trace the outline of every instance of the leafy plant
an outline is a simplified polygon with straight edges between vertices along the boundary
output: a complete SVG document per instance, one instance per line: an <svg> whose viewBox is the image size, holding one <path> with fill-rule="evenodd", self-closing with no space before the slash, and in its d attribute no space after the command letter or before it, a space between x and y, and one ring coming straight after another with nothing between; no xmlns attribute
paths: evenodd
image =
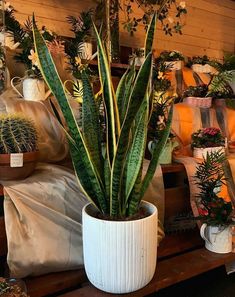
<svg viewBox="0 0 235 297"><path fill-rule="evenodd" d="M208 91L207 95L216 98L229 98L233 97L233 92L231 88L228 83L233 81L233 71L231 70L229 71L225 70L227 71L222 71L214 75L208 87L209 90Z"/></svg>
<svg viewBox="0 0 235 297"><path fill-rule="evenodd" d="M3 114L0 117L0 133L1 137L0 142L0 154L21 153L35 151L37 150L37 131L33 122L22 115L18 114L7 115Z"/></svg>
<svg viewBox="0 0 235 297"><path fill-rule="evenodd" d="M198 86L190 86L185 90L183 94L183 98L190 97L199 97L203 98L207 96L208 90L208 86L206 85L202 85Z"/></svg>
<svg viewBox="0 0 235 297"><path fill-rule="evenodd" d="M190 67L194 64L198 64L203 65L210 64L210 60L207 55L202 55L204 56L193 56L193 57L188 59L188 61L187 66Z"/></svg>
<svg viewBox="0 0 235 297"><path fill-rule="evenodd" d="M210 127L206 128L200 129L192 134L191 139L192 139L191 146L193 148L202 148L213 147L224 146L225 144L225 140L222 134L221 133L220 129L213 127Z"/></svg>
<svg viewBox="0 0 235 297"><path fill-rule="evenodd" d="M99 73L102 89L103 103L105 107L105 114L106 136L105 143L102 144L99 117L91 85L85 72L82 72L83 91L83 105L82 130L79 129L53 62L45 43L34 21L33 26L35 46L39 59L43 75L51 90L58 101L68 126L68 139L74 167L78 181L87 197L103 215L109 216L114 219L134 215L138 213L140 202L154 174L160 154L169 136L172 113L171 108L164 135L156 147L145 177L142 180L142 171L143 161L146 144L150 99L150 81L152 70L152 56L151 52L156 21L156 14L152 19L147 36L145 50L146 58L144 63L136 75L134 68L127 71L121 79L115 95L113 89L109 64L99 34L94 26L98 48L98 59Z"/></svg>
<svg viewBox="0 0 235 297"><path fill-rule="evenodd" d="M225 182L224 172L223 165L226 160L225 154L222 152L212 152L206 156L203 160L203 162L197 166L195 177L195 183L198 187L200 189L200 193L196 196L196 200L198 207L199 215L200 216L196 218L201 220L209 225L217 225L224 226L233 224L232 217L232 203L226 201L221 197L219 196L220 192L220 188Z"/></svg>
<svg viewBox="0 0 235 297"><path fill-rule="evenodd" d="M0 278L0 296L5 297L27 297L28 295L24 292L23 291L17 284L13 285L14 284L10 283L5 279L4 278Z"/></svg>
<svg viewBox="0 0 235 297"><path fill-rule="evenodd" d="M176 51L163 51L163 53L162 51L157 59L157 62L175 61L184 61L184 57L180 52Z"/></svg>
<svg viewBox="0 0 235 297"><path fill-rule="evenodd" d="M187 14L186 5L184 1L179 2L178 4L176 0L125 0L121 7L125 14L125 20L123 23L124 28L132 35L137 31L137 27L141 22L145 27L146 30L153 14L156 13L159 21L161 22L162 28L166 35L172 36L174 32L175 33L182 34L182 26L183 28L181 17L186 14ZM133 7L134 2L143 12L142 16L136 19L136 14L134 14ZM173 11L172 7L176 8L173 17L170 16L170 12Z"/></svg>

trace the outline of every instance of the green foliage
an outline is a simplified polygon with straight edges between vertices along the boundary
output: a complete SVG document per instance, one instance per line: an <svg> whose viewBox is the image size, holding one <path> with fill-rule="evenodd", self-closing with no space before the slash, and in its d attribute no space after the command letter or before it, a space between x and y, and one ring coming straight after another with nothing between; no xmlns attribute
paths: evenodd
<svg viewBox="0 0 235 297"><path fill-rule="evenodd" d="M185 2L182 1L178 4L176 0L129 0L124 2L124 3L121 7L125 14L125 20L123 23L124 28L132 35L137 31L138 25L142 23L147 31L152 15L156 12L157 19L161 22L162 28L165 34L171 36L175 33L182 34L182 26L183 28L181 17L187 13L185 6ZM137 18L135 13L134 15L133 6L135 2L143 12L141 17ZM169 21L170 12L173 12L172 7L176 7L176 11L173 13L173 17L171 17L171 21Z"/></svg>
<svg viewBox="0 0 235 297"><path fill-rule="evenodd" d="M163 51L163 53L162 51L157 59L157 62L175 61L184 61L184 57L180 52L176 51Z"/></svg>
<svg viewBox="0 0 235 297"><path fill-rule="evenodd" d="M0 142L0 154L21 153L35 151L37 150L37 132L34 123L30 120L19 114L7 115L2 114L0 117L0 133L1 137Z"/></svg>
<svg viewBox="0 0 235 297"><path fill-rule="evenodd" d="M207 55L202 55L204 56L193 56L193 57L188 59L187 66L190 67L194 64L198 64L203 65L210 64L210 61Z"/></svg>
<svg viewBox="0 0 235 297"><path fill-rule="evenodd" d="M232 82L233 76L233 70L227 71L228 70L217 73L219 74L214 75L209 85L209 90L207 94L209 96L211 96L215 98L229 98L233 96L233 92L231 88L228 83L231 82Z"/></svg>
<svg viewBox="0 0 235 297"><path fill-rule="evenodd" d="M146 175L142 181L142 171L147 135L147 126L149 119L149 110L151 103L149 90L152 74L152 53L147 54L145 61L137 73L134 68L127 71L121 80L115 95L112 82L109 63L99 35L94 26L98 48L98 57L99 75L102 88L102 97L105 113L105 139L103 139L100 118L98 114L96 102L87 76L84 72L82 76L83 84L83 121L82 130L79 129L52 59L44 41L34 21L34 34L35 46L44 78L59 103L68 127L68 138L74 167L79 183L87 197L97 208L101 213L114 219L134 215L138 212L140 202L154 174L160 154L166 143L170 130L172 115L172 108L169 114L169 118L166 124L165 132L154 153ZM152 30L146 39L146 44L152 45ZM155 19L152 25L155 29Z"/></svg>
<svg viewBox="0 0 235 297"><path fill-rule="evenodd" d="M199 97L203 98L207 96L208 90L208 86L206 85L201 85L197 86L190 86L185 90L183 94L183 98L190 97Z"/></svg>
<svg viewBox="0 0 235 297"><path fill-rule="evenodd" d="M232 222L231 214L232 215L232 202L226 202L223 197L219 197L220 191L220 187L225 183L225 179L224 174L223 165L226 160L226 158L223 152L213 152L208 154L201 164L197 166L197 170L195 176L195 183L198 187L200 189L200 193L196 197L196 201L198 206L199 214L198 218L209 225L230 225Z"/></svg>
<svg viewBox="0 0 235 297"><path fill-rule="evenodd" d="M221 132L218 128L210 127L206 128L200 129L192 134L191 139L192 137L191 147L194 148L202 148L213 147L224 146L225 144L225 140Z"/></svg>

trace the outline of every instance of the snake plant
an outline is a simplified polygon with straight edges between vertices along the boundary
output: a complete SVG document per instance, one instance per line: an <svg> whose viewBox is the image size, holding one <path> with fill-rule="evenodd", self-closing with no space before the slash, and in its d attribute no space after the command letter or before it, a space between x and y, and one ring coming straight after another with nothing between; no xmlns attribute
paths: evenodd
<svg viewBox="0 0 235 297"><path fill-rule="evenodd" d="M149 120L151 101L152 56L152 46L156 23L156 16L155 14L149 26L145 46L145 61L138 72L133 68L128 70L121 78L115 94L111 79L110 66L102 43L99 34L94 26L97 42L99 75L102 91L103 101L105 108L106 136L105 149L103 146L98 112L93 91L86 73L82 72L83 91L82 120L82 129L79 128L52 59L45 42L38 29L33 17L33 30L35 46L41 70L45 80L59 104L67 124L70 152L78 181L87 198L92 202L101 213L114 219L132 216L138 213L140 202L150 182L154 175L160 154L166 143L170 130L172 114L172 108L169 113L169 117L164 135L156 147L149 165L146 175L142 178L142 170L147 137L147 128Z"/></svg>

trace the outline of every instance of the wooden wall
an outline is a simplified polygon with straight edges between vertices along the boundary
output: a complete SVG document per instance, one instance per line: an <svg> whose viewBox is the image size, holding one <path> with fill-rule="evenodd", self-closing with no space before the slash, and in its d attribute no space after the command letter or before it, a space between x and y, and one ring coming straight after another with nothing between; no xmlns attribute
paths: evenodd
<svg viewBox="0 0 235 297"><path fill-rule="evenodd" d="M230 0L186 0L188 14L185 19L185 25L182 36L177 34L172 37L167 36L158 28L155 41L155 47L158 52L165 49L172 50L178 50L187 56L208 54L208 57L222 59L224 50L225 52L235 52L235 2ZM70 14L75 15L81 11L94 6L93 0L12 0L11 3L17 11L16 17L23 23L28 16L35 12L39 23L45 25L52 30L61 35L70 36L69 27L65 20L66 16ZM121 44L133 47L143 47L145 31L140 26L138 31L134 37L130 37L128 33L123 30L121 25ZM137 8L135 11L138 16L140 12ZM123 15L121 15L121 23L123 19Z"/></svg>

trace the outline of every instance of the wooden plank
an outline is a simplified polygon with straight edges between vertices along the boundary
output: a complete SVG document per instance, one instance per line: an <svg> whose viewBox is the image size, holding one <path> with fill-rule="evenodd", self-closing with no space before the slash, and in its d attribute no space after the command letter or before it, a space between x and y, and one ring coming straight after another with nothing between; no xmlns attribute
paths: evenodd
<svg viewBox="0 0 235 297"><path fill-rule="evenodd" d="M54 294L70 288L74 288L78 287L78 285L87 281L87 278L84 270L83 269L79 269L79 270L68 271L64 272L53 273L37 277L24 279L25 282L27 287L28 294L33 297L40 297L45 296L50 294Z"/></svg>
<svg viewBox="0 0 235 297"><path fill-rule="evenodd" d="M132 293L126 294L122 294L122 297L142 297L155 292L159 290L167 287L173 284L177 283L213 269L235 260L235 253L223 254L219 254L213 253L209 251L204 248L202 248L172 258L161 261L157 264L156 272L151 282L147 286L142 289ZM61 297L86 297L90 296L95 297L109 297L110 294L100 291L90 284L82 288L69 293L61 295ZM114 294L111 296L116 297L121 296L117 294Z"/></svg>

